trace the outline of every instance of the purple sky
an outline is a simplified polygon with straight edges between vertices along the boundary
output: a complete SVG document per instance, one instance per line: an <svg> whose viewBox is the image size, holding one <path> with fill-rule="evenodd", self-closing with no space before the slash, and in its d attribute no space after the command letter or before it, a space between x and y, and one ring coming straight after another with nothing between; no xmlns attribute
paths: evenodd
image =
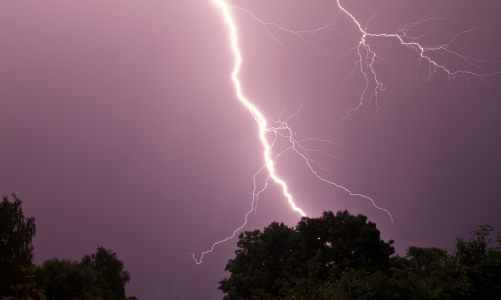
<svg viewBox="0 0 501 300"><path fill-rule="evenodd" d="M253 176L263 163L254 117L236 100L230 77L233 64L227 30L217 9L209 0L157 1L153 0L5 1L0 3L0 195L18 193L26 216L36 216L35 264L54 257L77 260L95 251L98 244L115 251L133 276L125 291L142 299L222 299L222 293L216 290L227 260L234 257L236 239L220 244L197 266L189 253L201 254L215 242L232 234L241 224L252 203ZM501 76L491 76L486 83L471 75L455 81L441 70L429 77L428 65L394 39L367 39L381 58L374 67L385 89L378 96L380 110L377 114L374 101L341 122L349 109L356 107L366 82L358 71L348 79L358 57L355 52L341 56L356 47L361 35L350 19L340 13L331 29L302 35L331 57L323 55L297 35L266 27L241 10L234 9L244 61L241 76L244 92L269 120L288 117L301 107L300 113L288 121L299 139L314 138L329 140L334 144L307 142L304 147L323 151L339 158L311 151L311 156L333 175L317 169L326 178L369 197L393 214L394 225L386 213L374 208L370 202L316 179L302 159L288 151L277 161L278 172L288 184L296 202L308 216L317 217L324 210L347 210L353 214L363 213L379 226L384 240L395 239L396 252L403 254L410 245L451 249L457 236L469 237L471 231L488 222L500 231L501 154ZM447 43L458 33L474 28L478 29L459 37L449 47L460 54L484 61L501 54L501 4L496 1L342 1L341 3L364 25L374 15L366 30L373 33L393 33L404 24L424 18L450 17L419 25L408 33L427 45ZM334 1L236 0L231 3L243 7L265 22L274 22L291 30L309 30L321 27L340 12ZM294 226L301 216L291 209L275 184L260 195L256 214L252 213L244 230L261 229L276 220ZM468 67L464 61L435 56L453 71L461 69L487 73L501 71L500 59L481 63L483 68Z"/></svg>

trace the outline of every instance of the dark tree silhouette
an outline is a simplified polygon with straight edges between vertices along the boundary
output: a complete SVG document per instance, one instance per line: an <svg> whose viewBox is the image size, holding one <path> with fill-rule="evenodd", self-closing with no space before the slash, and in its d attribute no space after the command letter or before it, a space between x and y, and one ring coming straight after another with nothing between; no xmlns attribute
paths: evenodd
<svg viewBox="0 0 501 300"><path fill-rule="evenodd" d="M13 202L9 201L8 196L3 196L0 205L0 295L9 295L13 292L10 289L11 284L15 283L24 282L24 274L21 270L21 266L28 267L32 265L34 246L33 248L32 240L35 235L36 230L34 217L25 218L21 207L22 201L14 194L12 194Z"/></svg>
<svg viewBox="0 0 501 300"><path fill-rule="evenodd" d="M125 291L125 284L130 281L130 272L124 269L124 265L122 261L118 259L116 253L110 249L106 249L102 246L98 246L96 253L91 255L85 255L82 261L82 266L92 266L98 273L98 280L101 284L104 292L104 299L122 300L126 298Z"/></svg>
<svg viewBox="0 0 501 300"><path fill-rule="evenodd" d="M290 280L294 278L304 278L313 277L321 281L328 279L332 265L349 261L351 268L372 273L378 270L384 270L390 268L390 255L394 254L394 249L391 245L393 241L385 242L381 240L380 233L373 222L367 222L367 217L362 215L354 216L345 211L339 211L336 215L332 212L324 212L320 218L313 218L303 217L295 228L289 228L283 224L273 223L262 231L256 230L251 232L247 231L239 235L238 248L235 258L229 260L225 270L231 272L231 276L220 281L219 289L226 293L226 299L250 299L253 290L260 290L269 295L277 296L281 287L277 284L277 280ZM323 253L317 257L319 268L313 273L309 271L309 263L318 253Z"/></svg>

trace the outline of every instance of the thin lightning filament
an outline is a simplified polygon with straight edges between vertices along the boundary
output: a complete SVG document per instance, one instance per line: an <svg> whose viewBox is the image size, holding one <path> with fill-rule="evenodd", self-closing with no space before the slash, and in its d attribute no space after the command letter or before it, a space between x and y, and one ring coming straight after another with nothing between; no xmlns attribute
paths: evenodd
<svg viewBox="0 0 501 300"><path fill-rule="evenodd" d="M211 0L219 7L229 31L231 47L235 60L233 70L231 76L234 85L237 98L253 115L258 124L259 130L259 138L263 147L263 154L266 168L269 172L269 176L278 184L282 187L282 192L287 199L293 210L306 217L306 215L294 202L291 194L289 193L287 185L283 180L278 177L275 168L275 164L271 156L271 146L266 137L266 133L268 132L267 123L265 118L255 105L252 104L243 94L240 80L238 76L239 74L242 62L242 57L241 52L238 46L238 34L236 24L230 11L230 7L222 0ZM253 207L245 216L245 223L235 231L232 236L216 243L213 246L209 251L203 252L200 261L196 259L193 253L193 257L198 265L202 262L203 255L212 251L216 245L234 237L236 233L246 224L248 214L252 211Z"/></svg>
<svg viewBox="0 0 501 300"><path fill-rule="evenodd" d="M263 153L265 164L271 178L282 187L283 194L287 199L293 210L298 212L303 216L307 215L299 208L295 204L290 193L289 194L287 184L281 179L277 175L275 168L275 164L271 156L271 146L266 137L266 133L268 132L267 121L257 107L252 104L243 94L240 80L238 76L239 74L242 62L242 56L238 44L238 36L236 24L227 4L221 0L212 0L219 6L224 17L225 22L228 27L230 33L231 47L235 60L235 62L231 77L235 88L237 98L252 114L258 123L259 129L259 138L264 149Z"/></svg>
<svg viewBox="0 0 501 300"><path fill-rule="evenodd" d="M291 59L293 58L283 43L272 34L271 27L287 33L295 35L323 55L330 57L327 53L323 51L312 42L305 38L305 34L313 34L322 30L332 29L335 24L334 19L341 15L347 16L357 27L361 35L356 46L351 50L357 53L358 58L350 75L343 80L341 86L347 78L358 72L364 76L365 86L362 90L358 105L348 111L343 120L366 105L364 99L368 99L369 104L374 100L377 108L376 113L379 112L378 94L386 89L378 76L374 66L378 60L384 60L372 49L368 40L372 38L396 39L401 46L405 47L417 55L420 66L424 66L423 62L427 62L429 71L428 80L434 76L438 70L444 72L449 79L464 79L469 83L469 78L475 78L485 81L489 78L499 75L500 71L489 72L485 73L472 71L467 69L450 69L436 59L432 58L431 54L443 54L451 56L454 60L466 62L467 66L480 69L482 63L497 63L496 59L490 59L483 61L468 57L450 49L453 41L480 28L475 28L460 32L445 44L432 46L427 46L419 43L417 37L412 37L408 33L411 29L421 24L442 19L447 19L449 15L442 18L424 18L400 27L395 33L372 33L367 30L368 25L374 16L368 21L365 27L337 0L333 0L340 10L325 26L312 30L293 31L274 23L262 21L250 11L237 6L230 5L227 0L211 0L218 8L223 18L229 34L230 47L234 57L234 64L231 76L237 98L249 111L254 117L258 125L260 142L263 148L264 164L254 176L254 188L250 210L245 215L245 222L234 231L232 235L213 244L211 249L202 253L198 261L192 253L197 265L201 263L204 255L213 251L215 246L235 237L236 233L246 225L249 214L256 209L259 194L266 189L270 178L280 186L292 209L303 216L307 215L296 205L285 181L278 177L275 164L281 155L287 151L293 151L303 159L310 170L319 180L336 187L342 189L350 195L360 197L370 201L374 207L388 214L393 225L393 217L389 211L376 205L373 199L362 194L354 193L347 188L321 176L317 170L321 170L330 175L329 171L312 159L308 152L317 151L325 155L332 155L319 150L310 149L303 146L302 142L309 140L326 143L332 142L315 138L303 140L297 140L293 137L294 133L286 121L279 120L274 122L279 126L269 126L267 121L258 108L244 96L239 75L242 62L242 57L238 42L238 31L231 9L237 9L249 14L251 18L262 24L274 41L280 45ZM274 145L278 138L284 138L288 141L290 146L281 152L274 153ZM263 188L258 190L256 183L256 176L262 172L267 172L267 178ZM270 143L267 138L267 134L274 135L275 139ZM374 87L370 88L371 83Z"/></svg>

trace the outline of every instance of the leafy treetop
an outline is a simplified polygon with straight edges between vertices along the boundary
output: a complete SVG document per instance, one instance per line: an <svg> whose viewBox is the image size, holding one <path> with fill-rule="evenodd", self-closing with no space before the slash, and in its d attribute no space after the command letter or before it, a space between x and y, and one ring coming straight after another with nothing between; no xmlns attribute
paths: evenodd
<svg viewBox="0 0 501 300"><path fill-rule="evenodd" d="M33 254L34 249L32 240L35 235L36 230L34 217L25 218L21 207L22 201L14 194L12 194L13 202L9 201L8 196L3 196L0 205L0 282L7 284L0 285L0 295L6 295L10 294L10 284L17 282L24 282L24 274L21 267L28 267L32 266Z"/></svg>
<svg viewBox="0 0 501 300"><path fill-rule="evenodd" d="M352 268L363 270L372 273L378 270L390 269L390 255L394 254L394 249L391 245L393 241L385 242L381 239L380 233L373 222L367 222L367 217L362 215L353 216L346 211L335 214L331 211L325 212L318 218L303 217L295 229L274 222L262 232L258 230L245 232L239 235L238 248L235 252L236 257L228 261L225 270L231 272L231 276L220 281L219 289L226 293L226 299L249 299L253 290L261 289L264 293L276 296L281 287L277 284L277 280L289 280L295 277L314 277L321 281L328 278L333 265L349 261ZM313 273L309 271L308 262L314 258L319 251L324 254L318 258L320 267Z"/></svg>

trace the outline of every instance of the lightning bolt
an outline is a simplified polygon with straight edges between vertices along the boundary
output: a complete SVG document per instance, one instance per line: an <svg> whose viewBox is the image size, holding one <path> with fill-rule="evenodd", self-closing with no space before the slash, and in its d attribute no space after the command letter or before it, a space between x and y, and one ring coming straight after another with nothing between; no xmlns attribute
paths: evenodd
<svg viewBox="0 0 501 300"><path fill-rule="evenodd" d="M276 132L277 128L268 128L267 121L258 108L251 103L243 94L240 80L238 76L239 74L242 62L242 56L238 44L237 26L228 6L223 0L212 0L219 6L229 30L231 42L231 48L235 58L235 62L231 77L235 88L237 99L251 112L258 124L259 132L259 138L263 147L263 155L266 169L268 170L270 178L281 186L284 195L287 199L293 210L300 213L303 217L307 215L299 208L295 204L285 182L277 176L277 173L275 169L275 163L271 156L271 146L266 137L266 133L271 132Z"/></svg>
<svg viewBox="0 0 501 300"><path fill-rule="evenodd" d="M483 81L495 75L501 74L501 72L482 73L472 71L465 69L451 70L437 60L432 58L432 54L441 57L449 56L453 59L463 61L470 67L481 69L481 63L486 62L467 57L450 49L451 44L459 37L477 30L482 29L479 27L463 31L455 35L448 43L439 45L427 46L415 41L428 34L415 37L409 35L408 32L417 26L439 20L444 20L448 18L450 14L440 18L423 18L417 21L406 24L400 27L397 32L392 34L384 33L377 34L368 32L367 28L370 21L374 18L375 14L370 18L364 28L356 18L341 5L340 0L336 0L337 5L341 11L353 21L362 35L356 48L359 58L352 72L346 79L352 75L359 68L360 73L362 73L366 81L366 85L361 95L358 106L353 108L348 111L343 121L353 113L364 106L363 100L367 92L370 82L368 72L372 76L375 86L373 91L369 96L369 103L375 99L377 109L376 114L380 109L377 100L378 92L384 90L383 83L379 81L374 65L378 56L368 43L367 38L382 38L395 39L402 45L417 55L421 65L423 61L428 63L428 76L426 80L431 80L434 75L440 70L444 72L449 79L463 79L469 81L468 76L481 79ZM488 62L494 62L491 58Z"/></svg>
<svg viewBox="0 0 501 300"><path fill-rule="evenodd" d="M263 147L264 166L254 177L254 183L256 175L264 168L268 171L269 177L275 182L282 187L282 192L287 199L293 210L306 217L306 215L294 202L291 194L289 193L287 185L282 179L278 177L275 167L275 162L271 156L271 151L272 147L265 136L269 132L277 132L275 128L268 128L268 122L256 106L251 103L243 94L240 80L238 76L241 68L242 60L241 52L238 46L238 37L236 24L233 16L230 11L230 7L222 0L211 0L219 7L229 31L231 47L235 60L234 67L231 76L235 89L237 99L247 108L254 117L258 124L259 132L259 138ZM211 252L217 244L222 243L234 237L238 231L246 225L248 216L254 208L255 196L252 197L251 210L246 213L244 224L235 230L232 236L220 241L214 243L211 249L202 253L200 260L195 259L195 254L192 253L193 257L197 264L201 264L204 254ZM256 189L256 184L254 184L254 196L259 193L255 193Z"/></svg>
<svg viewBox="0 0 501 300"><path fill-rule="evenodd" d="M253 175L254 185L250 210L245 214L244 223L234 231L232 235L213 244L210 249L202 253L199 260L191 253L197 265L201 263L204 255L213 251L216 245L223 243L233 238L247 223L249 214L256 209L259 195L267 188L270 179L281 187L284 195L292 209L303 216L307 215L295 204L285 181L278 176L275 165L280 156L289 151L293 151L303 159L313 174L320 180L343 190L351 196L357 196L370 201L374 207L387 213L393 225L393 218L389 211L376 205L373 199L362 194L354 193L347 188L323 177L316 171L315 167L330 175L329 171L325 169L310 156L309 152L320 152L326 155L333 155L319 150L311 149L302 146L303 142L314 141L325 143L332 143L331 141L313 138L301 140L294 138L294 133L288 124L289 119L300 113L298 112L282 122L279 118L273 122L278 126L269 126L267 121L258 108L249 100L244 95L239 77L242 61L242 55L238 45L238 32L235 20L230 9L238 9L247 13L254 19L262 24L275 42L279 44L291 59L293 58L283 43L271 33L270 26L291 34L297 35L300 39L309 44L318 52L330 58L328 54L323 51L312 42L304 37L305 34L313 34L323 30L334 30L335 20L339 15L343 14L350 18L357 27L361 34L357 46L343 56L355 51L359 57L352 71L341 83L341 90L345 80L358 71L363 75L366 83L360 97L358 105L348 111L343 120L366 105L364 98L370 103L375 99L376 106L376 113L379 113L378 92L387 90L378 78L374 66L378 58L382 60L370 46L367 38L379 38L396 39L400 45L406 47L418 56L422 67L422 61L427 62L429 73L427 80L431 79L438 71L444 72L449 79L468 79L469 76L484 80L501 72L481 73L465 69L451 70L437 60L432 58L432 53L440 57L450 56L457 60L465 62L468 66L481 69L484 62L499 62L492 59L482 61L462 55L450 49L451 44L459 37L481 28L476 28L460 32L447 43L442 45L426 46L416 41L422 36L413 37L408 32L417 26L442 19L447 19L449 14L442 18L425 18L403 25L394 33L372 33L367 30L368 25L376 13L368 20L365 27L337 0L335 1L340 11L323 26L317 29L297 31L291 30L274 23L262 21L249 11L240 7L231 5L225 0L210 0L217 6L227 27L230 39L230 45L234 58L234 65L231 75L237 99L246 107L256 120L259 131L259 139L263 148L264 165ZM279 138L287 140L290 146L281 152L273 153L274 146ZM262 189L258 189L256 182L256 177L263 172L267 172L267 178ZM267 137L270 134L275 137L270 144ZM369 93L371 83L375 86Z"/></svg>

